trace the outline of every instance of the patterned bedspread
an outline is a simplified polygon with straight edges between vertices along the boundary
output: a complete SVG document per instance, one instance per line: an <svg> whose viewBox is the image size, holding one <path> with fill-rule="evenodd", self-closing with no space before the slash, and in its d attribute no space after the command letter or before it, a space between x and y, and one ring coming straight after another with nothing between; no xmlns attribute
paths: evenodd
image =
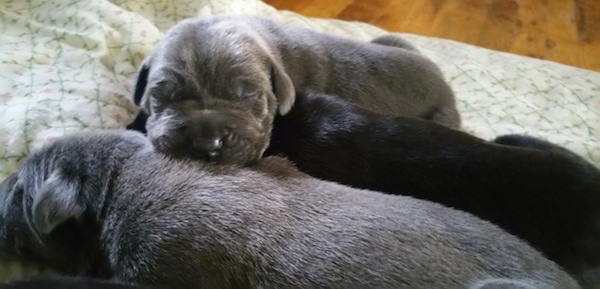
<svg viewBox="0 0 600 289"><path fill-rule="evenodd" d="M308 18L289 12L279 11L257 0L29 0L3 0L0 7L0 181L12 173L30 152L51 139L69 132L102 128L122 128L132 120L136 110L128 99L133 78L137 67L145 56L150 53L165 31L177 22L187 17L224 14L255 14L267 16L293 25L321 30L358 39L368 40L387 32L363 23ZM524 133L544 138L568 147L600 166L600 73L540 60L493 51L456 42L407 34L402 34L439 65L455 91L464 122L464 130L487 139L505 133ZM0 266L0 279L21 275L20 266Z"/></svg>

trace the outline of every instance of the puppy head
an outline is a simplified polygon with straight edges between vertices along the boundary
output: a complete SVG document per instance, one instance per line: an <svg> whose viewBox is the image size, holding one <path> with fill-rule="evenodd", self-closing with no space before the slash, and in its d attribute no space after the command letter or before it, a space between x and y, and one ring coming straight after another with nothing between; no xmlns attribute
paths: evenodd
<svg viewBox="0 0 600 289"><path fill-rule="evenodd" d="M254 162L261 157L269 142L273 119L276 113L285 114L291 109L295 93L292 82L285 72L278 55L271 50L271 46L254 31L225 18L208 18L208 19L184 21L167 33L152 55L145 60L140 69L136 81L133 99L147 116L146 128L149 139L158 150L176 156L184 156L211 162L229 164L246 164Z"/></svg>
<svg viewBox="0 0 600 289"><path fill-rule="evenodd" d="M135 132L123 133L90 133L69 135L58 139L34 153L27 159L19 170L0 184L0 256L26 263L44 266L55 270L60 273L77 274L91 269L90 262L95 259L90 256L97 249L95 239L99 233L101 220L99 218L105 194L111 180L125 159L137 151L151 146L144 136Z"/></svg>

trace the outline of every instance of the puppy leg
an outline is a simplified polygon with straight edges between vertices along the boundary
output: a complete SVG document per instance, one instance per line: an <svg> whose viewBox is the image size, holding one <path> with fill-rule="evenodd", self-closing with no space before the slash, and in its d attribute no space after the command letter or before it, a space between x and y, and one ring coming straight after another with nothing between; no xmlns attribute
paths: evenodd
<svg viewBox="0 0 600 289"><path fill-rule="evenodd" d="M411 43L407 40L404 39L399 36L390 34L385 34L387 35L380 36L370 41L374 43L387 46L392 46L407 50L418 53L420 53L420 51Z"/></svg>

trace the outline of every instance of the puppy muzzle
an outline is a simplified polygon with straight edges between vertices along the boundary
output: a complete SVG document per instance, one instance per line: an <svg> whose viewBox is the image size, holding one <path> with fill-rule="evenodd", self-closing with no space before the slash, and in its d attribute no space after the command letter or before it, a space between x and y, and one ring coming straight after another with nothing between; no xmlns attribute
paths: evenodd
<svg viewBox="0 0 600 289"><path fill-rule="evenodd" d="M238 114L228 115L224 113L210 110L204 110L189 113L183 117L172 115L159 117L153 120L153 124L149 128L148 135L154 146L161 152L178 157L187 157L208 162L236 164L245 164L259 158L262 151L259 147L266 141L261 138L266 134L256 127L248 125L249 121Z"/></svg>

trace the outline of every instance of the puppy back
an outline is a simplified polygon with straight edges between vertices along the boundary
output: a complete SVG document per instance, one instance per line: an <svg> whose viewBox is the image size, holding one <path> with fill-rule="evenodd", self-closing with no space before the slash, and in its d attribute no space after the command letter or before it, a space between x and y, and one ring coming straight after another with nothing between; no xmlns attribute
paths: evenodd
<svg viewBox="0 0 600 289"><path fill-rule="evenodd" d="M123 278L145 273L129 270L127 264L139 257L153 275L140 278L184 278L195 275L195 268L206 268L214 278L197 279L198 284L217 282L272 287L328 287L332 286L351 287L359 284L363 287L388 286L398 288L430 288L432 282L444 288L463 288L472 281L488 276L528 278L555 285L559 288L578 288L569 276L526 244L489 223L478 219L469 214L444 207L440 205L402 196L390 196L375 192L358 190L308 177L277 158L266 159L254 168L243 169L232 166L208 166L162 158L146 158L124 168L130 172L118 180L119 190L109 220L112 231L104 238L127 243L112 243L113 256L117 256L127 251L128 257L120 259Z"/></svg>

